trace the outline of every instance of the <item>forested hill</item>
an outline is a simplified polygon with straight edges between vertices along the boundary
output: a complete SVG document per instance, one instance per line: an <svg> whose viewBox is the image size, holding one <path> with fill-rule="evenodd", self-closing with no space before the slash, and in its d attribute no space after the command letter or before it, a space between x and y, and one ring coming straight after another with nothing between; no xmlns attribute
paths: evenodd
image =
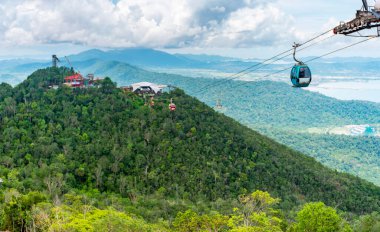
<svg viewBox="0 0 380 232"><path fill-rule="evenodd" d="M155 99L156 103L153 109L145 105L141 97L123 92L107 77L100 88L80 89L72 89L62 86L56 90L46 88L53 83L59 83L70 71L64 68L47 68L35 72L24 82L13 88L5 83L0 86L0 176L4 181L1 191L12 189L24 194L33 191L43 192L59 202L65 194L75 191L96 191L118 194L132 201L142 196L147 196L159 192L169 199L179 199L197 202L229 201L241 194L253 192L258 189L266 191L282 199L280 205L285 211L308 201L321 201L342 210L360 214L380 210L380 188L353 176L336 172L324 167L313 159L288 148L243 126L230 118L216 112L208 106L178 90L163 95ZM177 105L177 111L170 112L167 106L171 97Z"/></svg>

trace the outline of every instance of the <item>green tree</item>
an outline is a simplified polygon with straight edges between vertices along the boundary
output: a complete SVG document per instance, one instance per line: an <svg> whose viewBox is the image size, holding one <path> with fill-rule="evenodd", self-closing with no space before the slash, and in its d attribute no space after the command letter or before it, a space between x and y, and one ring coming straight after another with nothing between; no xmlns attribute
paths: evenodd
<svg viewBox="0 0 380 232"><path fill-rule="evenodd" d="M289 231L296 232L306 232L304 231L311 232L336 232L341 231L343 232L352 231L345 221L337 214L336 210L331 207L326 206L323 202L317 202L315 203L306 203L303 207L298 213L296 218L297 222Z"/></svg>
<svg viewBox="0 0 380 232"><path fill-rule="evenodd" d="M116 83L112 82L112 80L108 77L104 78L101 82L101 86L100 88L103 93L112 93L113 91L116 87Z"/></svg>
<svg viewBox="0 0 380 232"><path fill-rule="evenodd" d="M97 209L93 209L85 214L85 215L81 213L70 207L65 206L63 207L58 207L54 209L56 215L48 231L63 231L86 232L100 231L117 232L121 231L136 232L153 232L168 231L164 226L158 225L150 224L145 221L141 219L136 218L121 212L111 209L103 210Z"/></svg>
<svg viewBox="0 0 380 232"><path fill-rule="evenodd" d="M12 229L12 231L24 231L28 230L34 226L32 210L34 205L35 205L46 200L46 196L38 192L30 192L26 195L22 195L12 190L9 194L4 205L4 213L5 217L4 220L3 225L5 229Z"/></svg>
<svg viewBox="0 0 380 232"><path fill-rule="evenodd" d="M353 227L354 229L354 231L361 232L376 232L380 231L380 213L376 212L373 213L369 215L367 215L361 216L357 221L356 220Z"/></svg>
<svg viewBox="0 0 380 232"><path fill-rule="evenodd" d="M222 215L216 212L209 214L199 215L195 212L191 210L187 210L185 213L179 212L173 222L173 226L175 229L175 231L184 232L195 232L200 231L215 232L226 231L228 228L227 224L228 220L228 216Z"/></svg>
<svg viewBox="0 0 380 232"><path fill-rule="evenodd" d="M233 231L282 231L281 228L282 220L277 216L279 212L273 208L280 200L276 198L271 197L269 193L258 190L249 195L242 195L239 199L241 206L240 208L234 208L235 214L231 218L229 224Z"/></svg>
<svg viewBox="0 0 380 232"><path fill-rule="evenodd" d="M201 229L201 225L199 215L195 212L191 210L188 210L184 212L185 213L179 212L177 215L174 221L173 222L173 226L177 232L193 232L198 231Z"/></svg>

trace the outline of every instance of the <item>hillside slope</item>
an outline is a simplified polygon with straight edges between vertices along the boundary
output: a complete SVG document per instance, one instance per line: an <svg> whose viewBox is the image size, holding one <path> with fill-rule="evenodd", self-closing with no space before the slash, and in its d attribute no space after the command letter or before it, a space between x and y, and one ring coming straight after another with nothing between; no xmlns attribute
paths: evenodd
<svg viewBox="0 0 380 232"><path fill-rule="evenodd" d="M379 185L380 158L377 154L379 143L377 138L370 138L324 135L315 135L306 133L309 127L321 127L319 128L342 126L353 124L379 124L380 104L356 101L343 101L305 90L292 88L284 83L268 81L261 81L246 83L235 81L220 83L218 79L193 78L170 74L150 72L127 64L113 61L105 62L100 60L80 61L79 66L83 73L94 72L98 74L111 76L121 85L127 85L135 82L146 81L165 84L171 84L184 89L187 93L196 97L210 106L214 106L217 99L221 98L224 108L223 113L248 126L284 144L315 158L324 164L334 169L351 173ZM202 92L198 92L206 86L215 86ZM367 140L371 140L370 143L375 145L368 146Z"/></svg>
<svg viewBox="0 0 380 232"><path fill-rule="evenodd" d="M179 90L156 99L156 106L152 109L144 105L143 99L132 94L126 94L117 89L108 78L99 89L78 89L60 88L56 90L46 90L49 83L62 79L68 70L49 68L35 72L24 82L13 89L5 85L0 86L0 92L4 92L7 97L1 99L0 149L0 177L6 180L4 184L9 188L15 188L22 192L36 190L47 190L49 180L61 183L53 192L58 197L72 189L98 189L102 192L118 193L133 199L135 196L152 194L158 191L163 192L169 198L211 202L220 199L232 199L243 193L251 192L256 189L265 190L282 199L281 207L288 210L306 201L321 201L346 211L361 213L380 210L380 188L353 176L336 172L324 167L313 159L292 150L243 126L230 118L217 113L209 107ZM167 105L170 98L173 98L179 109L173 113L169 112Z"/></svg>

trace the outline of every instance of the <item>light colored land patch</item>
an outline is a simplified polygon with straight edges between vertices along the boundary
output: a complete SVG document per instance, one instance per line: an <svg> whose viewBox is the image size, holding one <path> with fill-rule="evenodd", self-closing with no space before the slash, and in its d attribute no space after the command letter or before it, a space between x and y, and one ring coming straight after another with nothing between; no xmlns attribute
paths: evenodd
<svg viewBox="0 0 380 232"><path fill-rule="evenodd" d="M340 127L328 127L322 128L318 127L308 128L307 131L308 133L317 134L329 134L336 135L357 136L373 136L380 137L380 125L376 124L377 125L372 125L364 124L362 125L347 125Z"/></svg>

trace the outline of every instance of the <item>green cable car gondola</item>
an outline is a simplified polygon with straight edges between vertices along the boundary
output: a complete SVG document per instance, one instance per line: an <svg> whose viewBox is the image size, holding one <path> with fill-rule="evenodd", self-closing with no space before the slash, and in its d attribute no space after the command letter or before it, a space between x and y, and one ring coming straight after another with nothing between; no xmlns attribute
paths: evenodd
<svg viewBox="0 0 380 232"><path fill-rule="evenodd" d="M293 46L294 48L293 57L296 62L297 62L293 67L290 74L291 81L293 85L293 87L308 87L311 82L312 78L311 72L308 66L301 61L300 61L295 58L296 48L300 46L299 44L294 44Z"/></svg>

